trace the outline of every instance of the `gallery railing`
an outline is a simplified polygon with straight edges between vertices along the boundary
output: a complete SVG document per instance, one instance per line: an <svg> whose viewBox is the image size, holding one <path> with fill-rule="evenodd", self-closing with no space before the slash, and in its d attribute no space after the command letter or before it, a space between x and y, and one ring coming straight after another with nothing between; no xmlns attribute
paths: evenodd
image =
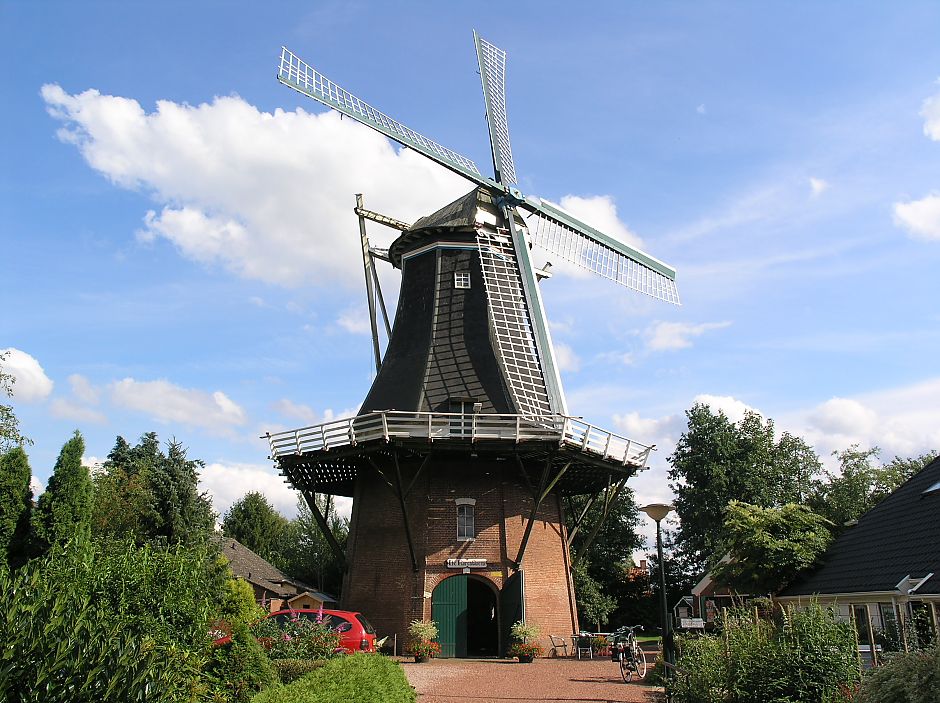
<svg viewBox="0 0 940 703"><path fill-rule="evenodd" d="M394 411L382 411L267 435L273 459L316 452L378 440L390 441L394 439L424 439L428 441L461 439L472 442L503 441L509 440L519 443L530 441L557 441L560 445L570 447L626 465L645 467L649 454L655 447L637 442L594 426L578 418L561 415L535 415L464 413L441 413Z"/></svg>

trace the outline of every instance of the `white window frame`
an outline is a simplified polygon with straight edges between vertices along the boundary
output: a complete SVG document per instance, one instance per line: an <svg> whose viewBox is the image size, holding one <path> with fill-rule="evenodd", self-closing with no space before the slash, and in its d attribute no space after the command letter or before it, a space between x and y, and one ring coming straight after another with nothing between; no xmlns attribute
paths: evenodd
<svg viewBox="0 0 940 703"><path fill-rule="evenodd" d="M470 271L454 271L454 289L470 289L471 287Z"/></svg>
<svg viewBox="0 0 940 703"><path fill-rule="evenodd" d="M475 506L476 500L471 498L459 498L455 499L456 509L456 536L458 542L466 542L475 540ZM469 513L469 534L465 531L461 535L461 509L464 509L465 515ZM465 528L466 526L466 517L465 519Z"/></svg>

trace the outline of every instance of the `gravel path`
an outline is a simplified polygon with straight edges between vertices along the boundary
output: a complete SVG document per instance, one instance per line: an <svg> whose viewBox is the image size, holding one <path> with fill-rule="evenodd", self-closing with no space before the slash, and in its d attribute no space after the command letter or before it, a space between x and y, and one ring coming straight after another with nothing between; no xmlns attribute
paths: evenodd
<svg viewBox="0 0 940 703"><path fill-rule="evenodd" d="M625 684L620 677L619 668L609 659L580 660L568 658L536 659L532 664L520 664L514 660L480 660L434 659L418 665L411 660L402 659L402 664L409 681L419 694L418 703L468 703L540 701L566 703L659 703L663 702L662 689L633 683Z"/></svg>

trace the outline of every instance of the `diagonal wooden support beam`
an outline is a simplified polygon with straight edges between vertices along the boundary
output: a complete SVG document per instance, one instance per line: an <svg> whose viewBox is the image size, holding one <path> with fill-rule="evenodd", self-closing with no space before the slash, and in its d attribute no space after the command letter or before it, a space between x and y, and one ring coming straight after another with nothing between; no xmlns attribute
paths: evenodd
<svg viewBox="0 0 940 703"><path fill-rule="evenodd" d="M321 512L316 504L315 498L315 494L310 494L304 489L301 494L310 509L312 514L329 546L341 565L344 573L348 567L345 556L345 552L339 544L328 524L325 517Z"/></svg>
<svg viewBox="0 0 940 703"><path fill-rule="evenodd" d="M404 496L407 497L410 493L419 477L428 464L431 459L433 452L429 452L424 458L417 471L410 482L404 492Z"/></svg>
<svg viewBox="0 0 940 703"><path fill-rule="evenodd" d="M571 531L568 535L567 541L567 545L569 549L582 524L589 511L601 494L599 490L590 497L580 515L576 520Z"/></svg>
<svg viewBox="0 0 940 703"><path fill-rule="evenodd" d="M392 455L395 473L395 483L392 487L399 500L400 507L404 523L406 538L413 570L416 574L418 571L418 565L407 506L405 499L405 492L403 486L401 471L397 450L393 450ZM367 458L375 470L381 474L384 479L384 474L381 469L371 456Z"/></svg>
<svg viewBox="0 0 940 703"><path fill-rule="evenodd" d="M553 456L549 455L543 470L538 489L533 491L534 502L526 526L517 556L514 563L517 570L521 568L524 555L531 532L540 506L544 500L551 492L570 466L571 462L567 463L552 476L551 472Z"/></svg>
<svg viewBox="0 0 940 703"><path fill-rule="evenodd" d="M605 496L603 510L601 517L576 555L572 558L571 563L573 569L584 556L594 540L597 534L605 522L611 507L619 495L626 482L627 478L622 478L612 487L609 485Z"/></svg>

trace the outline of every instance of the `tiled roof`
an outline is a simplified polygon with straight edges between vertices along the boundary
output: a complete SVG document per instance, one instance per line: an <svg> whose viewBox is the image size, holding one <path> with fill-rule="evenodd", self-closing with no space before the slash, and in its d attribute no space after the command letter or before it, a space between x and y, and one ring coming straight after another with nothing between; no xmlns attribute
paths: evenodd
<svg viewBox="0 0 940 703"><path fill-rule="evenodd" d="M216 534L215 539L219 545L221 553L227 558L229 567L234 575L280 596L290 597L307 592L325 602L333 602L335 599L327 594L320 593L307 584L284 573L235 539Z"/></svg>
<svg viewBox="0 0 940 703"><path fill-rule="evenodd" d="M914 583L932 573L933 577L922 583L915 591L919 594L940 594L940 490L935 488L940 481L940 456L860 518L858 522L837 538L824 555L821 566L808 572L780 593L783 597L815 594L864 593L878 591L894 591L903 578L910 577Z"/></svg>

